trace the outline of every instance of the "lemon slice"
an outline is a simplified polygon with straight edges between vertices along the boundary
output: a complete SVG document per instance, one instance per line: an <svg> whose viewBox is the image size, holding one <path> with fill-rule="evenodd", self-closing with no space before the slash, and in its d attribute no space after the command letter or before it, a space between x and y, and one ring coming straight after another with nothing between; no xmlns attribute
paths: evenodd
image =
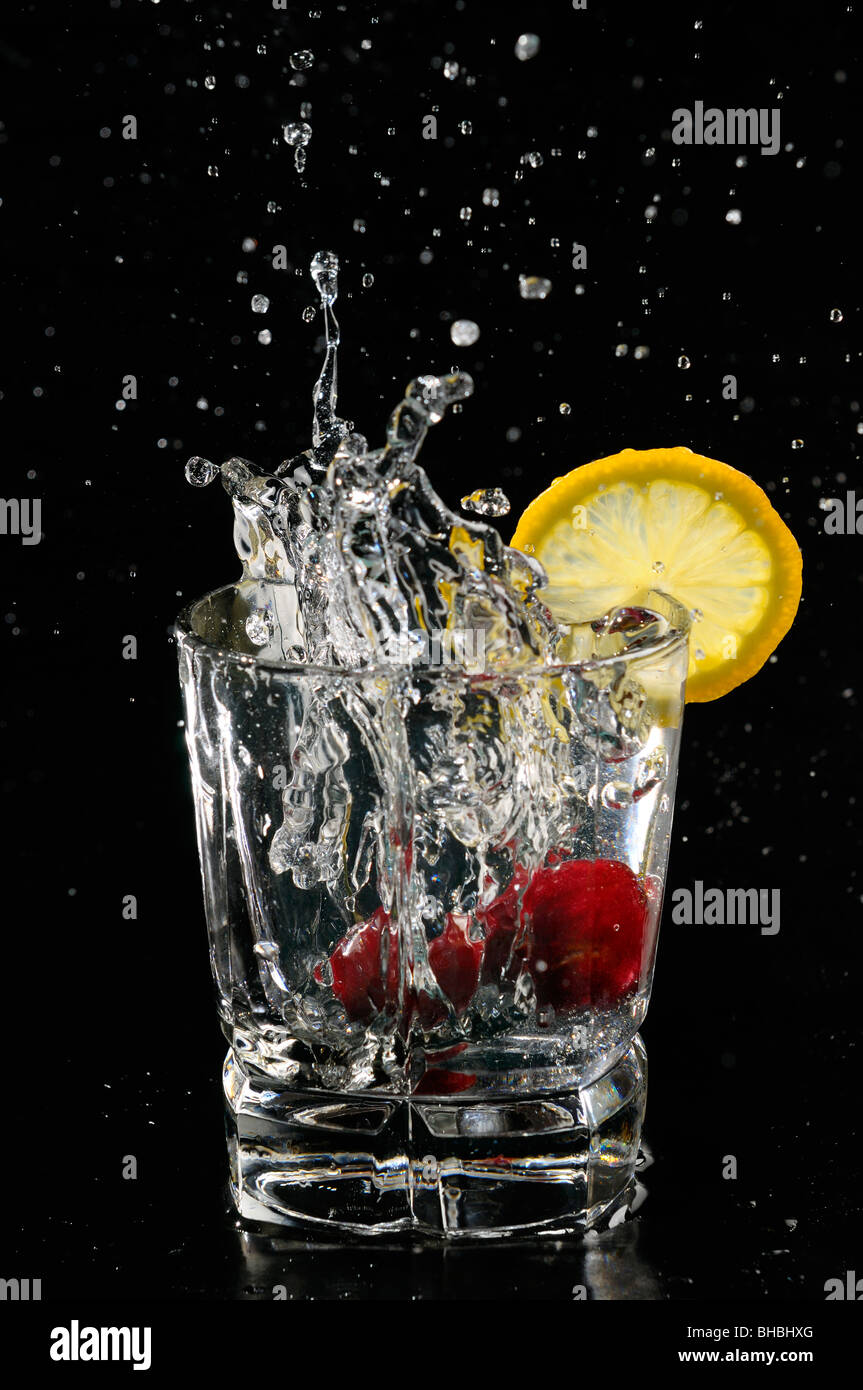
<svg viewBox="0 0 863 1390"><path fill-rule="evenodd" d="M572 623L595 619L615 606L644 602L649 591L660 589L687 606L692 617L686 702L714 700L743 683L761 668L792 624L801 596L802 557L797 543L763 491L750 477L723 463L680 448L623 451L581 467L556 480L528 506L510 544L541 561L550 581L541 595L558 621Z"/></svg>

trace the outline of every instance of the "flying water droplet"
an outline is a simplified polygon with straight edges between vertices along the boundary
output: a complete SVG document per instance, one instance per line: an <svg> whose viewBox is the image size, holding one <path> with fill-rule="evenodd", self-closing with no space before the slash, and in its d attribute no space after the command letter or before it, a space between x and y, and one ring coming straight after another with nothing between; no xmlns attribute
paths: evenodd
<svg viewBox="0 0 863 1390"><path fill-rule="evenodd" d="M678 368L685 370L690 368L691 364L690 360L686 355L681 355L678 359L677 364Z"/></svg>
<svg viewBox="0 0 863 1390"><path fill-rule="evenodd" d="M830 311L829 317L831 322L842 322L844 317L842 312L839 308L835 308Z"/></svg>
<svg viewBox="0 0 863 1390"><path fill-rule="evenodd" d="M312 127L306 122L290 122L284 126L283 137L286 143L293 147L306 146L312 137Z"/></svg>
<svg viewBox="0 0 863 1390"><path fill-rule="evenodd" d="M500 488L490 488L488 489L479 489L461 499L461 507L476 514L486 516L502 516L508 514L511 508L510 501Z"/></svg>
<svg viewBox="0 0 863 1390"><path fill-rule="evenodd" d="M540 39L536 34L530 33L520 34L517 40L514 48L515 56L522 62L527 61L536 56L540 48Z"/></svg>
<svg viewBox="0 0 863 1390"><path fill-rule="evenodd" d="M308 69L314 64L314 53L310 50L300 50L291 54L289 60L291 67L297 71L303 71Z"/></svg>
<svg viewBox="0 0 863 1390"><path fill-rule="evenodd" d="M458 346L469 346L476 342L481 333L479 327L473 320L459 319L452 323L450 330L450 336L453 343Z"/></svg>
<svg viewBox="0 0 863 1390"><path fill-rule="evenodd" d="M495 208L499 206L500 198L500 194L498 189L489 187L483 190L482 201L485 206L490 206Z"/></svg>
<svg viewBox="0 0 863 1390"><path fill-rule="evenodd" d="M545 300L552 290L552 283L550 279L538 276L520 274L518 278L519 294L522 299L531 300Z"/></svg>
<svg viewBox="0 0 863 1390"><path fill-rule="evenodd" d="M725 215L726 222L732 225L739 225L742 221L742 214L740 210L735 208L732 208L727 211Z"/></svg>
<svg viewBox="0 0 863 1390"><path fill-rule="evenodd" d="M260 294L254 294L251 300L251 307L253 312L259 314L263 314L268 311L270 304L270 300L266 295Z"/></svg>
<svg viewBox="0 0 863 1390"><path fill-rule="evenodd" d="M218 467L208 460L198 456L192 456L185 465L185 475L188 482L195 486L203 487L208 485L215 479L219 472Z"/></svg>

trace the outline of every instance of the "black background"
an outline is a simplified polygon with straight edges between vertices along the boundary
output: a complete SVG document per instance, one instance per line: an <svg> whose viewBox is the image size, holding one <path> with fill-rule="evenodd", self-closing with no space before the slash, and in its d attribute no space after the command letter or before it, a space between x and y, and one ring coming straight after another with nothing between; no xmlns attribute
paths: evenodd
<svg viewBox="0 0 863 1390"><path fill-rule="evenodd" d="M710 5L661 19L655 7L429 3L305 5L107 3L10 7L3 31L2 221L6 288L3 495L43 498L42 544L3 535L2 739L6 1036L3 1157L6 1231L0 1275L43 1279L43 1298L266 1299L283 1283L292 1298L568 1298L578 1282L596 1299L824 1301L824 1281L863 1267L860 1202L860 536L825 536L819 500L859 486L861 348L855 195L860 188L859 27L849 6ZM683 444L745 470L767 490L804 549L804 597L794 629L759 676L717 703L688 708L668 886L781 888L781 930L675 926L666 912L646 1037L651 1069L646 1135L655 1157L639 1217L598 1242L447 1251L279 1244L238 1232L228 1203L218 1077L223 1050L211 994L171 623L185 602L237 575L227 498L185 484L185 458L247 456L267 470L308 444L321 337L307 262L322 245L342 257L340 408L374 442L412 375L459 366L475 377L475 397L429 437L422 462L449 504L476 486L503 486L517 514L555 475L620 448ZM671 144L672 111L695 104L781 110L781 152ZM308 165L301 179L280 131L312 103ZM554 289L542 303L519 299L518 273L549 276ZM467 316L481 327L473 348L453 347L449 322ZM525 28L541 36L539 55L519 63L513 45ZM287 58L308 47L316 62L298 75ZM126 374L136 376L138 397L117 410ZM587 246L587 270L572 270L572 242ZM123 895L137 896L138 920L122 919ZM273 270L272 247L282 244L292 268ZM425 115L437 114L438 139L421 138ZM736 376L738 400L722 400L722 378ZM252 293L270 296L265 317L250 312ZM738 1158L737 1181L721 1178L727 1154ZM138 1157L138 1180L121 1178L128 1154ZM121 138L126 114L137 117L137 140ZM128 634L137 637L137 661L121 658ZM483 188L500 189L499 208L483 206Z"/></svg>

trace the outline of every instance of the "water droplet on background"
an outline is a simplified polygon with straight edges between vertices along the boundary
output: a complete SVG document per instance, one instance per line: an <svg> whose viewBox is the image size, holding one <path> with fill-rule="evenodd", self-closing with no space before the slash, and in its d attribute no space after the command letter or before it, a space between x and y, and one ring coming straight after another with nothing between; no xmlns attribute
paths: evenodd
<svg viewBox="0 0 863 1390"><path fill-rule="evenodd" d="M505 515L510 511L511 505L509 500L500 488L479 489L461 499L461 507L465 510L473 512L479 515L496 517Z"/></svg>
<svg viewBox="0 0 863 1390"><path fill-rule="evenodd" d="M549 295L552 289L552 283L549 279L539 276L519 274L518 283L520 298L528 300L543 300Z"/></svg>
<svg viewBox="0 0 863 1390"><path fill-rule="evenodd" d="M216 477L219 471L218 467L208 460L198 456L192 456L185 465L185 475L188 482L193 485L201 487L209 485Z"/></svg>
<svg viewBox="0 0 863 1390"><path fill-rule="evenodd" d="M540 39L536 34L530 33L520 34L517 40L514 48L515 56L522 62L527 61L536 56L540 48Z"/></svg>
<svg viewBox="0 0 863 1390"><path fill-rule="evenodd" d="M469 346L476 342L481 333L479 327L474 321L466 319L459 319L452 323L450 330L450 336L453 343L458 346Z"/></svg>

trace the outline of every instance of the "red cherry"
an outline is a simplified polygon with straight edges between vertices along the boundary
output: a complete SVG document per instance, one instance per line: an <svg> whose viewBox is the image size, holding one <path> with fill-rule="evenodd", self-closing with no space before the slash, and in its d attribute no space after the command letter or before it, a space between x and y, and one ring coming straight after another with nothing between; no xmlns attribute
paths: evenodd
<svg viewBox="0 0 863 1390"><path fill-rule="evenodd" d="M513 877L506 891L485 908L477 909L476 915L483 928L485 936L485 948L481 976L483 983L497 983L518 973L519 963L512 952L519 925L519 901L528 881L528 871L517 862Z"/></svg>
<svg viewBox="0 0 863 1390"><path fill-rule="evenodd" d="M425 1072L413 1091L413 1095L446 1095L459 1093L471 1088L476 1080L476 1076L472 1074L453 1072L440 1068L431 1068Z"/></svg>
<svg viewBox="0 0 863 1390"><path fill-rule="evenodd" d="M386 1007L394 1008L398 1001L399 967L398 932L382 906L364 923L354 927L338 942L329 959L332 972L332 989L352 1021L366 1020ZM464 1011L476 990L483 950L483 941L471 942L468 932L471 920L467 915L449 914L442 934L431 942L428 949L429 965L443 993L451 1002L457 1013ZM446 1019L447 1011L443 1002L422 991L416 999L407 1002L405 1012L409 1018L415 1003L421 1023L428 1027ZM384 931L388 937L386 983L383 978L381 960ZM324 983L320 966L315 968L314 977L319 984Z"/></svg>
<svg viewBox="0 0 863 1390"><path fill-rule="evenodd" d="M569 860L536 872L523 896L522 915L526 927L525 950L540 1005L552 1005L557 1011L587 1006L610 1008L638 986L649 907L643 889L627 865L611 860Z"/></svg>
<svg viewBox="0 0 863 1390"><path fill-rule="evenodd" d="M457 1014L463 1013L472 999L477 987L483 954L483 940L473 941L469 938L470 916L460 914L449 914L446 919L444 931L429 944L428 951L429 965L442 992L450 1001ZM445 1020L447 1010L441 1001L421 992L418 998L418 1014L421 1022L427 1027Z"/></svg>
<svg viewBox="0 0 863 1390"><path fill-rule="evenodd" d="M394 1007L398 998L399 964L398 934L382 906L365 923L352 927L337 944L329 958L332 974L332 989L352 1021L367 1020L386 1006ZM381 962L383 935L386 929L388 953L385 984ZM313 972L318 984L323 983L320 965Z"/></svg>

